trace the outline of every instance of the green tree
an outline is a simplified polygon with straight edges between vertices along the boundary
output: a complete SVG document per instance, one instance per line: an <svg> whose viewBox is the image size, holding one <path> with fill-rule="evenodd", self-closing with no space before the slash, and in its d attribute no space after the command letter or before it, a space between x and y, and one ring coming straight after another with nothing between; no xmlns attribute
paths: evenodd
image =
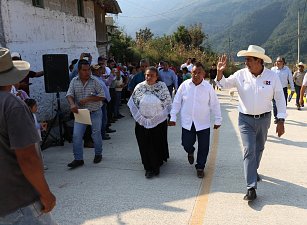
<svg viewBox="0 0 307 225"><path fill-rule="evenodd" d="M189 49L192 43L191 37L188 29L183 25L180 26L176 28L178 29L173 33L174 42L175 41L176 43L180 43L184 45L186 49Z"/></svg>
<svg viewBox="0 0 307 225"><path fill-rule="evenodd" d="M192 47L196 48L200 48L202 44L207 38L206 34L205 34L202 29L202 25L200 22L199 24L195 24L190 26L188 29L189 35L191 39L191 43Z"/></svg>
<svg viewBox="0 0 307 225"><path fill-rule="evenodd" d="M132 47L133 45L134 47L135 43L131 37L127 35L122 31L118 30L116 30L112 35L111 40L111 44L109 52L109 56L110 55L114 56L115 59L120 62L127 62L134 61L137 56L135 54Z"/></svg>
<svg viewBox="0 0 307 225"><path fill-rule="evenodd" d="M152 39L154 35L149 28L146 27L145 29L140 29L139 32L136 32L136 42L139 43L145 43Z"/></svg>

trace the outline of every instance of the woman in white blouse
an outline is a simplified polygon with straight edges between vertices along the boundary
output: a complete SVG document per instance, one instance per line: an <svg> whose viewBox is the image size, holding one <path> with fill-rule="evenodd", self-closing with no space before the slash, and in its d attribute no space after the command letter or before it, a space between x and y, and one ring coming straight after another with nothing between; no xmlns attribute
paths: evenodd
<svg viewBox="0 0 307 225"><path fill-rule="evenodd" d="M158 70L154 67L148 67L145 72L145 80L136 86L127 104L130 109L132 115L136 122L135 133L145 171L146 178L151 178L159 174L161 165L169 158L169 154L167 138L167 124L168 114L170 113L172 100L167 87L164 82L158 81Z"/></svg>

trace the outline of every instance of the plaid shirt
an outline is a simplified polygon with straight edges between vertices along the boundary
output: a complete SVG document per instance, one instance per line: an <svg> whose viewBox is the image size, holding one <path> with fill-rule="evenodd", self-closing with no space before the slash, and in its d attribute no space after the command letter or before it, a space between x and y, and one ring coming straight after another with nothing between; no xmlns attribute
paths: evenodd
<svg viewBox="0 0 307 225"><path fill-rule="evenodd" d="M79 76L73 78L70 83L69 88L67 92L66 97L68 96L72 96L73 97L76 104L80 109L87 109L91 112L96 111L102 107L103 103L102 101L92 102L87 103L83 105L79 104L80 100L90 96L94 96L105 97L105 95L101 85L100 84L98 80L91 75L88 81L83 85L82 81L80 80Z"/></svg>

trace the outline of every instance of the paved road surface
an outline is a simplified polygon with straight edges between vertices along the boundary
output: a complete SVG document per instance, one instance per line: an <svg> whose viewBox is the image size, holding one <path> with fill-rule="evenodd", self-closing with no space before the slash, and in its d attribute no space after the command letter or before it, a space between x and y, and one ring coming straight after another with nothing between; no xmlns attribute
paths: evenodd
<svg viewBox="0 0 307 225"><path fill-rule="evenodd" d="M286 134L280 139L275 133L275 126L272 122L261 166L259 171L263 179L258 186L258 198L253 203L249 204L242 199L246 191L243 170L241 142L237 125L238 112L236 108L237 102L235 97L231 102L227 91L218 92L222 108L223 116L223 125L218 131L212 132L210 156L206 167L204 180L197 178L195 168L188 164L187 157L180 143L181 130L180 126L169 128L169 137L170 159L162 168L159 176L149 180L145 178L134 133L134 122L128 113L126 106L121 109L126 116L111 127L118 131L111 135L112 139L104 142L103 161L97 165L92 163L94 154L93 149L85 149L85 166L70 171L65 165L72 160L72 146L67 142L64 147L55 147L47 149L44 153L46 163L49 167L46 174L49 183L57 198L57 205L52 214L60 225L182 225L191 224L226 225L256 224L307 225L307 107L300 111L296 110L294 98L288 107L288 117L286 123Z"/></svg>

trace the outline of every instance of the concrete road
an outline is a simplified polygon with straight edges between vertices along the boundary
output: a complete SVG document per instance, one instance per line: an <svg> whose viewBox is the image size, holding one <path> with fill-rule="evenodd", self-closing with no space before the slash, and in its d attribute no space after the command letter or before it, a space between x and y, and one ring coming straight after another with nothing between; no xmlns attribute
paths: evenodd
<svg viewBox="0 0 307 225"><path fill-rule="evenodd" d="M230 224L241 225L245 224L300 225L307 224L307 107L300 111L296 110L294 98L289 104L286 125L286 134L279 139L275 133L275 126L272 122L268 139L259 172L263 179L258 185L257 193L258 197L254 202L249 204L243 200L246 190L243 172L242 149L237 123L238 112L236 107L238 103L235 97L231 102L227 91L218 92L222 108L223 116L223 124L219 130L211 133L211 145L210 156L206 166L204 179L197 178L195 168L188 163L187 156L180 143L181 129L178 123L176 127L169 128L169 138L170 157L169 161L163 165L159 176L149 180L145 178L134 133L134 122L125 105L121 110L126 117L118 121L112 128L118 132L111 134L112 139L104 142L103 161L97 165L92 163L94 155L93 149L84 149L85 166L70 171L66 166L73 158L71 144L65 143L65 147L58 147L48 148L44 153L45 161L49 168L46 172L46 176L53 192L57 198L57 205L52 214L59 224L65 225L166 225L207 224L211 225Z"/></svg>

